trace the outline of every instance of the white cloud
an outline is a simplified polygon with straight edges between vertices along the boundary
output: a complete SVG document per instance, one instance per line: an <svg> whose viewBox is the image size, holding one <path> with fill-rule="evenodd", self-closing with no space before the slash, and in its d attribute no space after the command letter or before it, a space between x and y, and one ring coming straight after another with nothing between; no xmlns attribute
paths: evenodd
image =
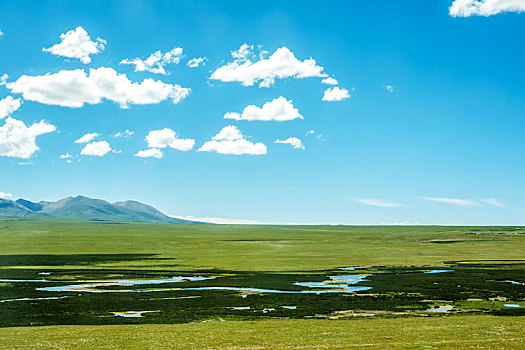
<svg viewBox="0 0 525 350"><path fill-rule="evenodd" d="M0 28L0 36L4 35L4 34Z"/></svg>
<svg viewBox="0 0 525 350"><path fill-rule="evenodd" d="M30 158L39 148L36 144L36 137L43 134L50 133L56 130L55 126L47 123L43 120L28 127L21 121L8 117L0 128L0 156L12 157L26 159Z"/></svg>
<svg viewBox="0 0 525 350"><path fill-rule="evenodd" d="M182 57L183 48L177 47L168 52L163 53L159 50L150 55L147 59L143 60L139 58L131 59L125 59L120 62L120 64L127 64L135 66L135 71L147 71L152 73L161 74L166 74L164 66L171 63L178 64Z"/></svg>
<svg viewBox="0 0 525 350"><path fill-rule="evenodd" d="M18 165L25 166L27 165L31 166L29 165L34 165L34 163L29 161L30 162L18 162ZM68 162L70 162L69 160Z"/></svg>
<svg viewBox="0 0 525 350"><path fill-rule="evenodd" d="M150 149L138 151L135 155L135 156L143 158L152 157L159 159L163 157L163 155L162 151L156 148L150 148Z"/></svg>
<svg viewBox="0 0 525 350"><path fill-rule="evenodd" d="M98 38L94 41L91 41L91 39L87 32L80 26L74 29L60 35L61 42L49 48L43 48L43 52L50 52L51 54L71 58L79 59L82 63L86 64L91 62L91 58L90 56L98 53L104 50L106 42L105 40Z"/></svg>
<svg viewBox="0 0 525 350"><path fill-rule="evenodd" d="M316 61L312 58L299 61L287 47L282 47L278 49L268 58L260 58L259 61L252 62L248 57L252 56L253 46L249 46L245 43L239 50L231 52L234 61L220 67L212 73L210 79L219 80L225 82L239 82L245 86L251 86L258 82L260 87L269 87L274 84L275 78L289 78L324 77L328 76L323 72L323 67L316 65Z"/></svg>
<svg viewBox="0 0 525 350"><path fill-rule="evenodd" d="M180 139L175 131L168 128L165 128L160 130L153 130L149 132L145 139L148 143L148 147L153 148L163 148L170 147L182 151L188 151L192 149L195 143L195 139Z"/></svg>
<svg viewBox="0 0 525 350"><path fill-rule="evenodd" d="M187 66L191 68L194 68L205 65L207 60L209 60L205 57L200 57L198 58L194 58L190 60L187 62Z"/></svg>
<svg viewBox="0 0 525 350"><path fill-rule="evenodd" d="M218 134L213 137L212 136L212 140L218 141L223 140L231 140L229 141L243 139L243 136L239 129L235 126L230 125L223 128Z"/></svg>
<svg viewBox="0 0 525 350"><path fill-rule="evenodd" d="M324 142L325 141L327 140L323 139L323 135L320 133L319 133L314 137L319 140ZM314 130L310 130L306 132L305 135L306 136L314 135L317 132Z"/></svg>
<svg viewBox="0 0 525 350"><path fill-rule="evenodd" d="M68 153L60 155L60 158L63 159L67 159L72 157L72 155Z"/></svg>
<svg viewBox="0 0 525 350"><path fill-rule="evenodd" d="M96 69L89 69L89 76L83 69L73 70L62 70L57 73L34 76L23 75L14 82L7 83L6 87L14 93L21 93L24 99L51 105L57 105L67 107L82 107L84 103L93 104L101 103L103 98L120 104L121 108L126 108L128 104L156 104L169 98L176 104L185 98L190 92L190 88L184 88L176 84L166 84L159 80L145 79L140 83L130 81L125 74L120 74L111 68L101 67Z"/></svg>
<svg viewBox="0 0 525 350"><path fill-rule="evenodd" d="M254 105L249 105L243 110L242 114L229 112L224 115L225 119L243 120L254 121L252 120L269 121L273 120L278 121L286 121L296 119L303 119L302 115L299 113L298 109L293 106L292 101L281 96L269 102L266 102L261 109Z"/></svg>
<svg viewBox="0 0 525 350"><path fill-rule="evenodd" d="M234 224L245 225L264 224L258 221L238 219L233 219L213 217L203 217L183 216L170 216L177 219L179 219L193 221L209 223L218 224Z"/></svg>
<svg viewBox="0 0 525 350"><path fill-rule="evenodd" d="M395 91L393 86L391 85L386 85L385 88L387 92L393 93Z"/></svg>
<svg viewBox="0 0 525 350"><path fill-rule="evenodd" d="M12 197L13 195L10 193L0 192L0 198L4 199L8 199Z"/></svg>
<svg viewBox="0 0 525 350"><path fill-rule="evenodd" d="M249 57L253 55L254 46L253 45L249 45L245 43L237 50L231 51L231 53L232 57L236 60L243 61L247 60Z"/></svg>
<svg viewBox="0 0 525 350"><path fill-rule="evenodd" d="M246 154L251 155L259 155L266 154L267 150L266 146L262 143L253 143L244 139L230 141L229 140L217 141L208 141L197 151L211 152L213 151L222 154L242 155Z"/></svg>
<svg viewBox="0 0 525 350"><path fill-rule="evenodd" d="M468 199L447 198L435 197L426 197L422 199L432 201L439 202L458 205L463 206L475 206L479 204L476 201Z"/></svg>
<svg viewBox="0 0 525 350"><path fill-rule="evenodd" d="M16 99L11 96L8 96L0 100L0 119L2 119L10 115L14 112L19 109L22 103L22 99L16 98Z"/></svg>
<svg viewBox="0 0 525 350"><path fill-rule="evenodd" d="M338 85L338 81L334 78L332 77L328 77L326 78L321 81L323 84L330 85Z"/></svg>
<svg viewBox="0 0 525 350"><path fill-rule="evenodd" d="M174 149L182 151L188 151L192 149L195 144L195 140L193 139L181 139L177 138L172 142L171 142L169 146Z"/></svg>
<svg viewBox="0 0 525 350"><path fill-rule="evenodd" d="M489 199L484 199L480 201L482 202L493 206L500 207L504 207L505 205L500 201L496 199L492 198L487 198Z"/></svg>
<svg viewBox="0 0 525 350"><path fill-rule="evenodd" d="M88 144L81 150L81 154L83 155L98 156L102 157L108 153L112 150L108 142L106 141L100 141L96 142L92 142Z"/></svg>
<svg viewBox="0 0 525 350"><path fill-rule="evenodd" d="M396 222L390 223L382 222L381 225L394 226L406 226L419 225L419 222L415 221L411 222L412 221L404 221L400 222Z"/></svg>
<svg viewBox="0 0 525 350"><path fill-rule="evenodd" d="M347 90L343 88L336 87L332 87L334 88L328 88L324 93L322 100L325 101L340 101L348 98L351 97L348 90Z"/></svg>
<svg viewBox="0 0 525 350"><path fill-rule="evenodd" d="M7 83L7 79L10 77L6 74L3 74L0 78L0 86L6 85Z"/></svg>
<svg viewBox="0 0 525 350"><path fill-rule="evenodd" d="M402 205L403 204L396 203L388 200L378 199L357 199L354 201L356 201L360 203L372 206L383 207L401 207Z"/></svg>
<svg viewBox="0 0 525 350"><path fill-rule="evenodd" d="M73 142L78 143L87 143L91 141L95 138L99 136L99 134L97 133L87 133L78 139Z"/></svg>
<svg viewBox="0 0 525 350"><path fill-rule="evenodd" d="M280 144L290 144L295 149L300 149L304 150L305 148L305 147L300 139L296 137L290 137L284 140L277 139L275 142L275 143Z"/></svg>
<svg viewBox="0 0 525 350"><path fill-rule="evenodd" d="M118 138L129 138L135 134L134 132L129 130L130 129L126 129L125 131L120 132L120 131L114 134L113 137Z"/></svg>
<svg viewBox="0 0 525 350"><path fill-rule="evenodd" d="M266 154L268 148L262 143L253 143L245 139L241 132L234 126L228 126L223 129L209 141L205 142L198 150L200 152L216 152L222 154L242 155L246 154L251 155L259 155Z"/></svg>
<svg viewBox="0 0 525 350"><path fill-rule="evenodd" d="M505 12L515 12L519 13L525 11L525 0L454 0L449 9L449 14L454 17L469 17L474 15L483 16L489 16Z"/></svg>

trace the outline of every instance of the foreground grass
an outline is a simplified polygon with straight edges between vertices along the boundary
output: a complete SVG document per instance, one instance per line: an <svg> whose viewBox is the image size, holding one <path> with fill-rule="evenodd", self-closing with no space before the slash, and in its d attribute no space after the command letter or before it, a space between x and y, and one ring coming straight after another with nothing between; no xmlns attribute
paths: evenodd
<svg viewBox="0 0 525 350"><path fill-rule="evenodd" d="M426 347L437 348L458 348L523 349L525 345L525 335L521 318L485 316L465 316L461 317L441 317L386 319L361 319L342 321L312 320L224 321L171 325L72 326L0 328L0 349L170 349L345 349L353 347L386 349L399 348L417 349Z"/></svg>

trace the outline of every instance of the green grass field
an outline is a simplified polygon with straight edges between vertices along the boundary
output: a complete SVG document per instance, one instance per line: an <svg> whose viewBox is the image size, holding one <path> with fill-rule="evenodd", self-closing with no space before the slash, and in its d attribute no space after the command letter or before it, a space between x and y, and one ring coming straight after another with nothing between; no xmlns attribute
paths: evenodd
<svg viewBox="0 0 525 350"><path fill-rule="evenodd" d="M0 349L94 349L98 348L109 349L212 349L216 348L233 349L345 349L355 346L360 348L393 349L405 348L409 349L438 348L477 349L481 348L496 349L523 349L525 342L523 335L523 323L519 320L506 317L482 316L464 316L458 317L383 319L362 319L339 321L315 320L288 320L242 321L179 324L175 325L139 325L95 326L65 326L9 328L0 329L0 335L3 340L0 344Z"/></svg>
<svg viewBox="0 0 525 350"><path fill-rule="evenodd" d="M85 222L0 218L0 280L0 348L127 348L232 348L237 349L312 348L347 348L353 346L377 348L524 348L525 264L524 227L282 226L237 226ZM215 279L170 283L144 286L116 283L63 292L36 290L41 286L66 286L77 281L154 280L172 276L209 276ZM296 282L319 283L331 277L342 278L349 275L367 275L354 285L371 288L353 293L342 293L335 288L334 293L318 294L309 291L325 291L327 287L296 286ZM238 288L272 289L307 293L288 294L239 291ZM114 317L113 312L150 311L137 318ZM440 307L452 308L442 313L429 311ZM48 280L44 283L19 282L23 280ZM342 267L361 267L354 271L341 271ZM430 274L433 269L450 271Z"/></svg>

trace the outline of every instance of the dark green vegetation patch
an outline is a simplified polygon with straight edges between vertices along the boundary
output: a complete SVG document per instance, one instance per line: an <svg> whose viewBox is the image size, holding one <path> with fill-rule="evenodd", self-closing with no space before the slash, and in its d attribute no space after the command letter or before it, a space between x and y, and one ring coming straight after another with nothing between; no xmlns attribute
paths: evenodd
<svg viewBox="0 0 525 350"><path fill-rule="evenodd" d="M305 273L289 271L285 273L206 270L199 270L192 273L160 270L74 269L46 268L44 272L33 269L0 269L0 312L0 326L11 326L77 324L82 325L164 323L174 323L226 319L246 320L264 318L329 318L333 319L364 316L389 317L423 316L453 314L486 314L516 316L525 315L524 307L505 307L506 303L518 303L522 305L525 298L525 287L519 281L523 281L524 262L515 261L501 264L450 264L445 267L369 267L346 271L341 270L315 271ZM292 291L313 290L307 287L297 286L294 282L322 282L333 276L345 276L350 275L370 275L354 286L367 286L371 289L354 293L300 294L273 293L227 290L187 290L184 288L209 287L236 287ZM75 285L105 281L166 279L174 276L214 276L214 279L156 284L127 285L121 284L87 287L98 292L78 291L51 292L36 290L41 287ZM110 261L134 259L157 259L149 254L137 255L104 255L52 256L59 263L102 263ZM47 263L51 256L33 256L31 261L24 257L4 256L0 261L13 263L30 262ZM147 311L136 317L121 317L114 314L135 311ZM439 307L449 307L448 311L441 312ZM178 288L168 291L152 290ZM34 282L30 280L44 280L47 282ZM327 288L316 288L321 292Z"/></svg>

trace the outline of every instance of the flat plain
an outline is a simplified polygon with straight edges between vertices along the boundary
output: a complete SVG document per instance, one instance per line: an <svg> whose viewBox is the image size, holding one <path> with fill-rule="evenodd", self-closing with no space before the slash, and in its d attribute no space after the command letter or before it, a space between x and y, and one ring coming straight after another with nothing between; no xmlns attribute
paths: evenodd
<svg viewBox="0 0 525 350"><path fill-rule="evenodd" d="M11 349L52 348L138 348L172 348L191 349L214 348L254 349L297 348L347 348L355 346L373 348L521 348L525 346L523 320L525 305L525 227L361 226L303 226L172 224L129 223L2 218L0 226L0 348Z"/></svg>

